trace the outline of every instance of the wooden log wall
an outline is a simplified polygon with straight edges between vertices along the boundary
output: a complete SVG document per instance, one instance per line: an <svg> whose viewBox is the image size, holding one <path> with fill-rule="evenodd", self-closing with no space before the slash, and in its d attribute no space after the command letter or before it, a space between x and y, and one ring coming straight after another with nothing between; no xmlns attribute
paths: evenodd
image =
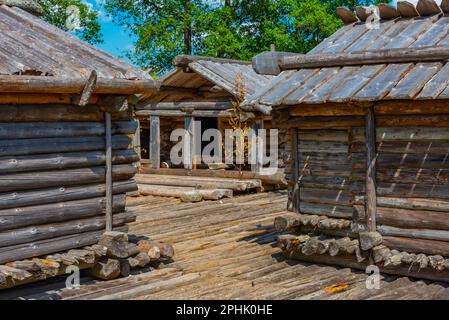
<svg viewBox="0 0 449 320"><path fill-rule="evenodd" d="M106 188L105 184L106 170L106 146L104 113L95 106L89 105L85 107L69 105L4 105L0 111L0 263L42 255L87 245L94 244L106 226ZM111 127L112 135L113 221L113 228L124 231L127 223L136 218L125 210L125 193L137 190L137 185L132 179L137 169L133 164L141 159L132 147L132 136L136 130L137 122L131 120L129 113L113 114Z"/></svg>
<svg viewBox="0 0 449 320"><path fill-rule="evenodd" d="M449 123L445 120L449 113L449 107L437 103L435 108L430 104L424 104L400 102L374 104L376 131L376 176L375 174L377 204L376 213L376 229L383 237L383 244L391 250L397 250L414 254L437 255L449 258L449 226L446 222L449 216ZM339 230L321 230L317 228L310 231L314 234L335 237L346 236L357 239L359 232L367 230L366 189L367 154L365 118L366 107L359 106L351 116L347 110L342 113L330 106L325 113L334 113L334 116L320 115L318 105L315 111L297 108L292 110L279 112L274 122L282 128L298 128L300 139L299 145L301 174L299 179L300 191L300 213L330 218L347 219L352 221L351 228L343 232ZM286 170L288 179L292 178L293 163L288 163Z"/></svg>

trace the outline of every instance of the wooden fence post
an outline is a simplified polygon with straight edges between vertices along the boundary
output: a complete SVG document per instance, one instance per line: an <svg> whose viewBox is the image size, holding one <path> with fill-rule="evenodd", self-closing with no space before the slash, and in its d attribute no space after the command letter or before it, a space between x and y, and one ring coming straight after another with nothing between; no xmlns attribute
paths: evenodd
<svg viewBox="0 0 449 320"><path fill-rule="evenodd" d="M264 143L265 143L264 139L264 135L260 136L259 134L259 130L265 129L264 128L263 118L258 118L253 121L253 122L252 126L256 136L256 142L255 151L256 155L255 159L256 163L251 165L252 172L257 173L259 173L263 165L263 159Z"/></svg>
<svg viewBox="0 0 449 320"><path fill-rule="evenodd" d="M150 144L149 151L153 169L159 169L160 167L160 117L158 116L151 116L150 121Z"/></svg>
<svg viewBox="0 0 449 320"><path fill-rule="evenodd" d="M105 178L106 184L106 231L112 231L113 227L113 192L112 187L113 189L112 170L112 140L111 117L111 113L105 113L105 120L106 156L106 180Z"/></svg>
<svg viewBox="0 0 449 320"><path fill-rule="evenodd" d="M192 171L194 160L195 148L194 143L195 145L195 134L194 130L195 124L195 118L192 116L186 116L185 119L185 131L186 135L184 139L184 168Z"/></svg>
<svg viewBox="0 0 449 320"><path fill-rule="evenodd" d="M298 213L300 212L300 187L299 183L300 173L300 165L299 160L300 162L299 143L300 143L299 130L298 128L293 128L290 133L291 137L291 141L292 159L293 163L292 181L292 206L293 212Z"/></svg>
<svg viewBox="0 0 449 320"><path fill-rule="evenodd" d="M368 231L373 232L377 232L376 219L377 205L376 182L376 126L375 121L374 106L370 106L367 113L366 118L366 137L367 159L366 184L366 218Z"/></svg>

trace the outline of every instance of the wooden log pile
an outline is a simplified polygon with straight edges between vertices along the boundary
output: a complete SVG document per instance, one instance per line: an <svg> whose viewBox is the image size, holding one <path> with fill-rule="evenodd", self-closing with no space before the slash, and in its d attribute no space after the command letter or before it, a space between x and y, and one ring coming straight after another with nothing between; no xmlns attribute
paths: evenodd
<svg viewBox="0 0 449 320"><path fill-rule="evenodd" d="M96 244L106 227L107 194L106 177L106 130L105 113L98 106L88 105L83 107L67 104L41 105L32 104L16 105L1 105L0 118L0 264L36 257ZM140 158L131 145L131 136L136 131L137 123L131 119L128 111L113 114L111 126L112 194L113 229L126 232L126 224L135 220L135 216L125 210L125 193L137 190L137 185L133 179L136 169L134 165Z"/></svg>
<svg viewBox="0 0 449 320"><path fill-rule="evenodd" d="M63 252L46 255L36 258L13 261L0 266L0 289L6 289L52 278L60 276L68 276L72 274L74 270L85 270L90 276L102 280L111 280L120 277L127 277L131 274L133 269L144 268L152 263L159 262L165 260L171 260L174 256L174 251L172 245L142 240L137 244L129 243L127 234L115 231L104 233L98 237L98 244L83 247L79 249L73 249Z"/></svg>

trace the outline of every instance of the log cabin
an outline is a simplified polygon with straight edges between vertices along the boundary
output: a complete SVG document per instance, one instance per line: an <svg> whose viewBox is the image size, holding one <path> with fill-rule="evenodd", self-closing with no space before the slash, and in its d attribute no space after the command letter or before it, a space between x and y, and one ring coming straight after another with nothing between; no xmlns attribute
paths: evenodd
<svg viewBox="0 0 449 320"><path fill-rule="evenodd" d="M260 160L250 165L246 164L244 169L233 166L224 166L224 158L218 163L212 163L198 158L208 143L200 140L208 129L216 129L220 131L224 142L226 129L236 129L230 122L237 119L241 120L242 127L252 128L256 133L260 129L267 129L267 136L258 135L260 140L265 140L269 146L271 123L270 108L257 108L249 110L242 110L239 105L241 101L248 99L267 84L274 76L267 74L257 74L252 67L251 62L198 56L189 56L183 55L175 58L173 62L175 69L159 79L161 86L159 91L151 94L142 96L138 104L136 113L141 125L141 139L139 143L142 147L142 159L150 159L151 168L143 168L142 173L174 175L192 175L209 176L225 178L262 178L264 182L271 184L284 184L283 172L273 176L262 176L258 174L263 165ZM170 153L173 147L177 142L170 141L170 135L174 129L186 129L189 133L189 144L194 152L189 152L188 156L183 159L182 163L174 164L170 160ZM279 156L279 167L283 167L282 160L282 141ZM230 170L213 170L213 168L226 168Z"/></svg>
<svg viewBox="0 0 449 320"><path fill-rule="evenodd" d="M0 24L2 31L0 41L0 264L30 258L94 244L106 230L127 231L127 223L135 220L133 214L127 212L125 206L126 193L138 189L133 178L139 157L130 142L138 126L129 110L137 100L136 94L149 94L157 89L158 83L147 74L123 61L119 60L40 19L41 8L33 1L0 0Z"/></svg>
<svg viewBox="0 0 449 320"><path fill-rule="evenodd" d="M432 0L419 0L415 6L405 1L399 1L397 7L381 4L374 8L357 7L355 12L342 7L336 12L346 24L308 53L287 56L278 60L279 76L249 103L273 107L273 126L288 131L288 147L290 158L286 171L289 187L288 215L278 217L274 223L280 233L279 244L288 257L305 261L363 269L375 264L382 272L441 281L449 281L449 162L449 63L449 1L445 0L438 4Z"/></svg>

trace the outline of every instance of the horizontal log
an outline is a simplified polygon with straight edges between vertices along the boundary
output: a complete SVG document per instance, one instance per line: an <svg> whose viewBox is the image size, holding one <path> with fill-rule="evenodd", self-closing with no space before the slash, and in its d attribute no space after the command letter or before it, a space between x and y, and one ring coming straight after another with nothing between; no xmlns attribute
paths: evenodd
<svg viewBox="0 0 449 320"><path fill-rule="evenodd" d="M315 116L347 116L349 115L362 116L366 114L366 108L362 107L363 106L340 104L326 103L327 107L325 108L320 108L315 104L310 105L308 104L301 104L301 106L293 106L289 108L289 112L291 116L295 117L296 116L302 117Z"/></svg>
<svg viewBox="0 0 449 320"><path fill-rule="evenodd" d="M449 106L445 100L440 100L434 99L430 101L401 100L387 101L380 101L376 103L375 108L374 106L376 115L396 115L417 114L421 115L432 114L449 114Z"/></svg>
<svg viewBox="0 0 449 320"><path fill-rule="evenodd" d="M83 91L86 83L86 78L79 78L30 76L0 75L0 92L31 93L74 93L78 94ZM98 78L96 82L94 93L99 94L137 94L152 93L158 90L159 83L153 80L135 80Z"/></svg>
<svg viewBox="0 0 449 320"><path fill-rule="evenodd" d="M297 117L291 118L286 121L275 121L275 126L279 128L299 128L304 130L307 129L348 129L354 127L360 127L365 125L365 121L364 117L360 116L350 116L322 117L316 116L318 117Z"/></svg>
<svg viewBox="0 0 449 320"><path fill-rule="evenodd" d="M9 139L26 139L49 138L61 137L84 136L105 136L105 126L103 122L54 122L50 123L44 122L34 122L32 123L0 123L0 140ZM137 121L116 121L112 123L112 135L123 135L134 134L137 128Z"/></svg>
<svg viewBox="0 0 449 320"><path fill-rule="evenodd" d="M106 199L103 197L99 198L95 198L71 201L63 202L58 202L42 205L0 210L0 231L11 230L29 226L33 226L51 223L61 222L71 220L76 220L93 217L105 214ZM113 212L117 213L125 211L126 196L124 193L113 197Z"/></svg>
<svg viewBox="0 0 449 320"><path fill-rule="evenodd" d="M377 207L376 218L379 224L402 228L417 228L443 230L449 230L449 212L441 212L425 210L419 210L405 209L382 207ZM355 204L354 209L355 214L360 217L361 222L365 220L365 210L364 206L356 205Z"/></svg>
<svg viewBox="0 0 449 320"><path fill-rule="evenodd" d="M405 238L430 240L441 241L449 242L449 231L445 230L435 230L419 228L420 229L407 229L389 226L382 225L378 225L377 228L378 232L384 236L403 237Z"/></svg>
<svg viewBox="0 0 449 320"><path fill-rule="evenodd" d="M299 158L302 163L306 163L329 164L351 164L351 159L350 155L346 152L340 153L318 152L300 152Z"/></svg>
<svg viewBox="0 0 449 320"><path fill-rule="evenodd" d="M175 169L157 169L143 168L139 171L144 174L166 175L175 176L183 176L202 177L219 178L242 179L256 179L261 181L266 184L279 184L286 185L284 169L278 167L277 173L273 175L263 175L247 171L239 172L241 171L221 170L197 170Z"/></svg>
<svg viewBox="0 0 449 320"><path fill-rule="evenodd" d="M349 144L347 143L336 142L306 141L301 141L298 146L301 153L310 153L314 152L319 153L338 153L347 154L349 149Z"/></svg>
<svg viewBox="0 0 449 320"><path fill-rule="evenodd" d="M86 184L105 182L105 167L92 167L90 168L84 168L61 170L49 171L16 173L10 174L0 175L0 192L47 188L54 186L63 186ZM117 165L113 167L113 177L114 181L131 179L137 171L134 165Z"/></svg>
<svg viewBox="0 0 449 320"><path fill-rule="evenodd" d="M440 169L449 169L449 159L443 154L438 155L430 154L421 154L407 153L403 154L397 153L384 153L384 152L377 155L377 167L380 169L388 169L417 168ZM354 168L366 168L366 155L363 153L351 153L351 161Z"/></svg>
<svg viewBox="0 0 449 320"><path fill-rule="evenodd" d="M232 101L203 101L201 102L162 102L146 104L139 104L136 106L138 110L175 110L182 111L186 109L191 110L228 110L233 108Z"/></svg>
<svg viewBox="0 0 449 320"><path fill-rule="evenodd" d="M309 68L317 68L326 67L376 64L383 64L394 63L442 61L449 59L448 51L449 47L440 46L438 47L406 48L385 49L373 51L367 51L348 53L341 53L306 55L285 56L281 61L280 66L282 70Z"/></svg>
<svg viewBox="0 0 449 320"><path fill-rule="evenodd" d="M42 240L30 243L0 248L0 263L3 263L25 259L63 251L95 244L97 243L104 232L104 230L91 232L59 237L51 239ZM114 228L114 231L127 232L129 226L122 226Z"/></svg>
<svg viewBox="0 0 449 320"><path fill-rule="evenodd" d="M352 201L352 195L349 191L335 190L313 189L300 188L300 200L311 203L316 203L320 204L323 203L327 204L344 205L351 205Z"/></svg>
<svg viewBox="0 0 449 320"><path fill-rule="evenodd" d="M94 121L99 122L104 121L104 113L96 105L89 105L85 107L81 107L77 105L51 104L44 105L2 105L0 109L0 122L42 122L79 121L83 122L90 121ZM132 118L132 114L125 112L112 115L112 119L115 121L120 120L128 120Z"/></svg>
<svg viewBox="0 0 449 320"><path fill-rule="evenodd" d="M386 197L416 198L439 199L449 199L449 194L447 185L435 185L419 183L420 184L409 184L391 183L387 183L379 182L377 185L377 192L379 196ZM362 185L360 185L361 192L365 191L364 190ZM353 183L353 187L357 186Z"/></svg>
<svg viewBox="0 0 449 320"><path fill-rule="evenodd" d="M378 197L378 205L381 206L393 208L411 209L420 210L424 210L444 212L449 212L449 201L441 200L436 200L421 198L402 198L382 197Z"/></svg>
<svg viewBox="0 0 449 320"><path fill-rule="evenodd" d="M430 169L414 168L392 169L387 169L379 168L376 175L377 181L384 182L413 183L438 184L445 185L449 183L449 169Z"/></svg>
<svg viewBox="0 0 449 320"><path fill-rule="evenodd" d="M415 239L403 237L383 236L383 244L389 248L413 253L421 253L431 255L441 255L449 258L449 249L448 242L444 241L440 241L420 239Z"/></svg>
<svg viewBox="0 0 449 320"><path fill-rule="evenodd" d="M5 193L0 193L0 209L5 209L48 204L86 199L90 198L103 197L105 196L106 188L104 183L99 184L92 184L76 186L63 186L27 191L16 191ZM137 185L135 181L131 180L123 181L114 182L113 187L113 194L120 194L135 191L137 190Z"/></svg>
<svg viewBox="0 0 449 320"><path fill-rule="evenodd" d="M444 127L449 127L449 115L401 115L400 117L396 116L376 116L376 121L377 125L381 126L400 127L405 127L412 126L410 127L422 126L427 127L431 126Z"/></svg>
<svg viewBox="0 0 449 320"><path fill-rule="evenodd" d="M101 216L99 217L89 218L42 225L39 225L0 232L0 248L22 244L31 243L37 241L48 239L53 239L58 237L100 230L104 230L106 226L106 216ZM135 221L135 214L127 212L125 213L120 213L113 216L113 222L114 226L120 226Z"/></svg>
<svg viewBox="0 0 449 320"><path fill-rule="evenodd" d="M49 170L60 170L72 168L87 167L100 166L105 164L105 152L101 151L90 151L92 152L68 153L63 153L39 155L31 155L14 157L10 156L6 157L0 157L0 172L3 174L17 172L23 172ZM113 164L127 164L140 161L140 158L133 148L126 150L117 150L112 152L112 160Z"/></svg>
<svg viewBox="0 0 449 320"><path fill-rule="evenodd" d="M155 175L148 175L140 174L135 177L138 184L172 186L185 187L198 187L204 189L230 189L236 191L244 191L261 187L262 185L261 181L255 179L249 180L227 179L217 179L202 177L183 177Z"/></svg>
<svg viewBox="0 0 449 320"><path fill-rule="evenodd" d="M198 189L191 187L181 187L171 186L155 185L139 184L139 190L140 194L145 195L160 196L167 197L182 198L187 197L192 194L198 194L200 197L200 199L209 200L218 200L224 198L231 198L233 195L233 191L229 189Z"/></svg>
<svg viewBox="0 0 449 320"><path fill-rule="evenodd" d="M136 112L136 116L149 116L172 117L183 117L187 116L200 117L213 117L213 118L217 117L228 118L236 116L235 112L231 111L215 110L195 110L191 112L180 111L174 110L140 110ZM242 117L247 120L248 119L253 119L256 117L254 113L247 112L242 113Z"/></svg>
<svg viewBox="0 0 449 320"><path fill-rule="evenodd" d="M349 190L353 183L348 178L340 176L331 177L325 176L318 176L304 175L299 178L300 185L306 188L319 189Z"/></svg>
<svg viewBox="0 0 449 320"><path fill-rule="evenodd" d="M352 206L332 205L321 203L309 203L301 200L300 207L300 212L305 214L318 215L328 216L328 217L345 219L346 218L352 218L353 214L353 210Z"/></svg>
<svg viewBox="0 0 449 320"><path fill-rule="evenodd" d="M16 105L28 105L33 104L37 105L50 104L74 104L74 101L77 95L75 94L53 94L31 93L23 93L19 94L15 93L0 93L0 104L3 105L13 104ZM96 104L99 95L92 95L89 100L89 104Z"/></svg>
<svg viewBox="0 0 449 320"><path fill-rule="evenodd" d="M294 259L311 263L329 265L334 265L342 267L357 269L365 271L369 265L368 261L359 262L354 255L338 256L332 257L328 255L317 255L309 256L305 255L300 252L285 252L284 253L288 259ZM436 281L448 282L449 276L449 271L440 271L438 272L431 268L426 268L422 269L417 266L409 267L411 266L380 266L380 272L384 273L420 279L424 279Z"/></svg>
<svg viewBox="0 0 449 320"><path fill-rule="evenodd" d="M447 154L449 151L448 141L388 141L377 143L377 153L387 153L404 154L413 153L422 154L443 155ZM356 142L350 145L350 153L362 153L366 151L366 147L364 143L358 143Z"/></svg>
<svg viewBox="0 0 449 320"><path fill-rule="evenodd" d="M438 140L449 141L449 133L448 128L430 127L408 127L404 128L392 127L376 127L376 139L378 142L391 141L433 141ZM352 131L352 141L363 142L365 141L365 132L364 128L354 128ZM395 118L399 118L396 115Z"/></svg>
<svg viewBox="0 0 449 320"><path fill-rule="evenodd" d="M104 150L105 148L105 137L100 137L91 136L87 137L55 138L31 139L7 140L0 140L0 154L2 157L7 156L15 156L52 153L69 152L91 151ZM112 141L113 150L126 149L130 146L132 139L127 136L113 136Z"/></svg>

